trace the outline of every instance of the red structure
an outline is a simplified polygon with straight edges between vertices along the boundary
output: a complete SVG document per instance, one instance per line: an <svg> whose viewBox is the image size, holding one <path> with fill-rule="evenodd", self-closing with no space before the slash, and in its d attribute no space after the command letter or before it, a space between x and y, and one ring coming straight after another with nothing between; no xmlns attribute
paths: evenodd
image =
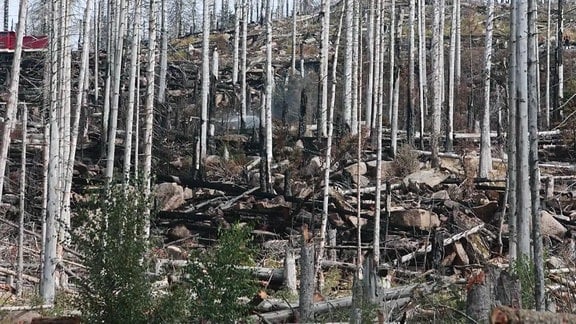
<svg viewBox="0 0 576 324"><path fill-rule="evenodd" d="M48 44L48 36L23 36L23 52L30 52L43 51L47 50ZM13 31L0 31L0 52L9 53L14 52L16 45L16 33Z"/></svg>

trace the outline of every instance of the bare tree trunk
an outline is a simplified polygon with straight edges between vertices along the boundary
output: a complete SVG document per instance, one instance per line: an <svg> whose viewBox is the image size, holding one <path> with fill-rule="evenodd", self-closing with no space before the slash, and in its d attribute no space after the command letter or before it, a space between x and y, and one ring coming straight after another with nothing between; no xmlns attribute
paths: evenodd
<svg viewBox="0 0 576 324"><path fill-rule="evenodd" d="M409 0L409 20L408 24L409 32L408 77L407 97L406 106L406 123L407 143L412 146L414 145L414 138L415 134L414 123L414 111L416 100L415 92L416 88L415 76L415 53L416 55L415 40L416 4L416 0Z"/></svg>
<svg viewBox="0 0 576 324"><path fill-rule="evenodd" d="M330 21L330 0L323 0L323 19L322 23L321 46L320 78L321 88L321 97L318 115L319 117L319 126L318 131L320 136L325 137L327 134L327 120L328 98L328 76L329 54Z"/></svg>
<svg viewBox="0 0 576 324"><path fill-rule="evenodd" d="M201 98L201 119L200 148L196 158L196 169L199 170L200 166L207 154L208 134L208 106L209 102L208 98L209 94L210 78L209 72L210 66L209 53L210 51L209 46L210 24L210 12L211 0L203 0L203 27L202 50L202 75Z"/></svg>
<svg viewBox="0 0 576 324"><path fill-rule="evenodd" d="M446 152L452 152L453 150L454 129L455 89L456 88L455 81L456 47L456 39L457 13L458 7L456 4L457 0L453 0L452 5L452 14L450 34L449 64L448 91L448 97L447 118L446 129L445 148Z"/></svg>
<svg viewBox="0 0 576 324"><path fill-rule="evenodd" d="M389 91L388 122L391 126L391 151L393 158L396 154L397 148L397 135L398 129L397 112L397 107L395 104L395 98L394 93L396 74L397 67L396 66L396 47L395 43L396 39L396 9L395 0L391 0L390 4L390 8L389 47L389 62L390 66L389 71ZM395 107L396 111L394 111Z"/></svg>
<svg viewBox="0 0 576 324"><path fill-rule="evenodd" d="M557 3L558 6L557 11L557 28L556 51L556 57L555 90L554 103L553 107L556 114L555 113L557 119L561 119L563 117L563 113L561 108L563 103L563 88L564 78L563 73L564 68L563 57L564 21L563 17L564 1L562 0L558 0Z"/></svg>
<svg viewBox="0 0 576 324"><path fill-rule="evenodd" d="M461 0L454 0L454 7L455 5L457 10L456 17L456 38L455 69L456 92L455 95L457 96L459 92L459 89L461 85Z"/></svg>
<svg viewBox="0 0 576 324"><path fill-rule="evenodd" d="M126 185L129 181L132 162L132 146L134 127L134 116L135 100L139 100L139 93L136 93L136 87L137 77L140 73L138 66L140 48L141 8L142 4L140 0L134 0L134 19L132 23L132 36L130 62L130 70L128 96L128 102L126 114L126 120L125 129L126 133L123 172L123 180ZM135 168L138 163L138 159L136 155L134 160ZM136 145L134 149L138 149Z"/></svg>
<svg viewBox="0 0 576 324"><path fill-rule="evenodd" d="M8 92L8 98L6 106L6 112L0 148L0 204L2 201L2 196L5 173L6 173L6 166L11 135L15 125L16 119L16 114L18 102L18 94L20 75L20 66L21 62L23 38L25 33L27 12L27 0L20 0L19 19L18 27L16 35L16 41L14 55L12 63L10 84ZM4 10L8 10L7 5Z"/></svg>
<svg viewBox="0 0 576 324"><path fill-rule="evenodd" d="M362 66L362 57L360 44L360 33L361 35L360 26L360 6L359 1L352 1L353 8L352 43L352 90L351 107L352 111L351 122L351 134L354 135L359 134L358 129L358 125L360 121L360 117L358 112L361 102L359 94L361 81L360 67Z"/></svg>
<svg viewBox="0 0 576 324"><path fill-rule="evenodd" d="M151 183L153 135L154 106L155 74L156 59L155 55L156 49L157 25L157 0L150 0L149 9L149 34L148 51L146 75L147 80L146 95L146 99L144 111L145 115L144 136L144 152L143 175L143 179L145 186L145 196L150 198L151 192ZM145 238L148 238L150 234L150 221L148 212L145 222Z"/></svg>
<svg viewBox="0 0 576 324"><path fill-rule="evenodd" d="M344 125L348 132L352 132L352 106L351 108L352 100L352 57L353 47L352 43L353 33L353 9L352 0L345 0L345 41L344 66L344 78L343 107L343 119Z"/></svg>
<svg viewBox="0 0 576 324"><path fill-rule="evenodd" d="M369 0L367 34L367 45L368 67L368 73L366 79L367 82L365 96L366 100L365 111L365 126L368 131L367 137L370 137L370 131L374 126L372 123L373 102L374 90L374 72L376 63L375 62L375 45L376 41L374 36L375 20L375 1Z"/></svg>
<svg viewBox="0 0 576 324"><path fill-rule="evenodd" d="M434 0L434 10L433 33L432 38L433 54L432 58L433 88L432 125L431 136L432 166L434 168L439 167L439 159L438 155L439 151L439 141L441 122L441 115L443 91L442 90L443 86L442 79L443 69L441 56L443 52L441 48L443 45L443 29L441 28L442 24L444 7L444 0Z"/></svg>
<svg viewBox="0 0 576 324"><path fill-rule="evenodd" d="M535 280L535 304L536 310L541 311L545 310L545 290L544 281L545 277L543 263L544 257L544 253L541 230L540 195L540 174L538 162L538 116L540 97L539 99L538 64L537 18L537 5L535 0L528 0L528 39L527 43L528 49L528 118L529 140L529 163L531 212L532 228L533 256Z"/></svg>
<svg viewBox="0 0 576 324"><path fill-rule="evenodd" d="M288 291L292 295L297 295L297 285L296 260L292 248L291 244L286 246L285 250L284 269L284 285Z"/></svg>
<svg viewBox="0 0 576 324"><path fill-rule="evenodd" d="M509 95L508 108L508 168L507 177L508 199L509 211L508 215L509 235L509 256L510 262L514 262L517 257L517 219L516 215L517 203L517 197L516 193L517 185L517 166L516 161L517 121L516 117L517 113L516 108L517 100L516 85L517 53L516 49L517 45L516 32L516 3L512 1L511 6L510 31L510 40L511 46L510 53L509 76L509 87L508 91Z"/></svg>
<svg viewBox="0 0 576 324"><path fill-rule="evenodd" d="M270 193L272 192L272 183L273 181L271 171L271 167L273 160L273 146L272 139L273 141L272 132L273 128L272 119L272 107L275 83L274 78L274 73L272 63L272 9L271 0L267 0L266 7L266 35L267 39L266 52L266 77L265 90L266 94L265 115L265 128L266 132L265 136L266 152L266 179L267 181L265 190Z"/></svg>
<svg viewBox="0 0 576 324"><path fill-rule="evenodd" d="M161 22L160 25L160 59L159 66L160 64L158 83L158 95L157 99L158 103L164 110L163 122L165 129L171 129L172 119L172 111L170 105L166 104L167 73L168 63L168 35L166 25L167 14L166 11L166 0L161 0L160 13Z"/></svg>
<svg viewBox="0 0 576 324"><path fill-rule="evenodd" d="M297 33L297 15L296 4L296 0L293 0L292 9L292 43L291 64L291 72L294 76L297 72L296 67L296 61Z"/></svg>
<svg viewBox="0 0 576 324"><path fill-rule="evenodd" d="M484 60L484 107L482 116L481 135L480 160L479 163L479 178L487 178L492 168L491 143L490 136L490 101L491 95L490 91L491 81L492 42L494 11L494 0L488 0L488 9L486 21L485 53Z"/></svg>
<svg viewBox="0 0 576 324"><path fill-rule="evenodd" d="M382 46L382 2L377 0L374 21L375 19L374 46L374 75L373 73L374 80L373 91L372 111L373 111L371 124L376 132L372 132L372 138L374 141L375 135L377 138L378 120L378 115L377 111L382 104L382 81L381 76Z"/></svg>
<svg viewBox="0 0 576 324"><path fill-rule="evenodd" d="M425 6L425 0L418 0L418 56L419 78L419 113L420 121L419 125L420 137L420 148L424 150L424 139L425 119L424 117L427 111L427 77L426 66L427 62L426 57L426 44L425 21L426 17Z"/></svg>
<svg viewBox="0 0 576 324"><path fill-rule="evenodd" d="M328 129L325 160L323 199L323 207L318 252L315 264L315 273L318 281L316 286L320 289L322 289L324 285L324 280L323 275L321 272L321 264L324 257L324 252L326 240L326 236L328 221L328 214L330 190L330 170L332 161L331 160L331 149L333 138L333 131L334 127L333 123L335 106L337 66L338 58L338 49L339 49L344 11L340 16L338 32L336 41L332 72L331 97L328 113Z"/></svg>
<svg viewBox="0 0 576 324"><path fill-rule="evenodd" d="M527 20L528 10L527 2L518 1L516 8L516 38L517 42L516 46L516 69L517 117L517 150L516 154L517 164L517 221L518 257L523 256L528 259L531 253L530 236L530 222L531 208L529 184L529 167L528 163L529 157L528 128L528 77L526 72L528 68L528 24Z"/></svg>
<svg viewBox="0 0 576 324"><path fill-rule="evenodd" d="M111 181L113 176L115 155L115 147L118 118L118 110L120 95L121 76L122 66L123 46L125 31L126 0L120 0L118 4L118 10L115 19L118 21L114 24L119 28L114 32L115 36L115 51L113 57L114 63L112 81L112 94L110 106L110 115L107 158L106 171L105 175L108 181Z"/></svg>
<svg viewBox="0 0 576 324"><path fill-rule="evenodd" d="M241 119L241 129L243 130L246 125L246 118L248 102L247 91L246 77L247 67L247 32L248 10L248 0L242 0L242 38L241 61L241 92L240 96L241 104L241 111L240 115Z"/></svg>
<svg viewBox="0 0 576 324"><path fill-rule="evenodd" d="M546 46L546 86L545 99L545 129L550 129L550 121L551 99L551 62L550 58L551 42L551 5L552 1L548 0L547 7L547 23Z"/></svg>
<svg viewBox="0 0 576 324"><path fill-rule="evenodd" d="M375 51L377 68L375 68L376 110L376 121L374 124L376 128L376 140L377 154L376 177L375 207L373 240L374 262L379 265L380 260L380 234L381 212L382 171L382 156L383 150L382 146L383 132L383 115L383 108L381 95L382 88L379 74L381 69L380 64L381 59L380 54L382 52L381 43L381 23L382 6L380 0L377 5L376 15L376 38Z"/></svg>
<svg viewBox="0 0 576 324"><path fill-rule="evenodd" d="M27 136L27 125L28 113L26 104L24 102L21 106L22 108L21 115L22 125L22 148L21 159L20 182L20 188L19 207L20 211L19 216L18 250L17 284L16 289L16 296L22 296L23 288L23 282L24 262L23 258L24 244L24 231L25 209L26 187L26 170Z"/></svg>
<svg viewBox="0 0 576 324"><path fill-rule="evenodd" d="M242 10L240 4L236 0L234 11L234 38L233 43L234 41L233 56L233 64L232 81L233 85L236 85L238 81L239 59L239 46L240 34L239 36L240 30L240 19L241 21L240 13Z"/></svg>
<svg viewBox="0 0 576 324"><path fill-rule="evenodd" d="M57 253L56 249L57 245L57 221L60 214L61 201L60 197L61 185L59 177L60 173L60 122L59 117L61 108L59 104L58 91L58 75L59 71L58 66L59 61L60 39L58 36L58 30L61 22L58 16L60 0L52 0L49 12L51 20L49 47L50 58L46 68L50 69L49 80L45 80L51 85L49 118L50 128L48 178L48 191L46 225L46 232L44 240L44 266L41 280L40 293L44 302L50 304L54 302L56 285L55 278L56 265L58 262Z"/></svg>

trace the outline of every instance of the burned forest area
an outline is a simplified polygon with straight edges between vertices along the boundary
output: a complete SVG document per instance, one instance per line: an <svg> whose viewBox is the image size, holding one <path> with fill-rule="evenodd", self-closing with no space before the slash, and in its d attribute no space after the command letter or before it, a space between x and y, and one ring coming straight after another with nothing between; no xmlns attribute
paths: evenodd
<svg viewBox="0 0 576 324"><path fill-rule="evenodd" d="M519 8L495 1L286 1L216 1L193 2L199 9L216 10L203 26L202 10L193 12L188 34L181 16L173 15L172 1L121 0L109 10L85 11L89 27L80 20L73 37L56 37L45 30L23 40L18 80L14 89L13 64L18 33L0 32L0 79L0 125L4 172L0 186L0 323L295 323L299 322L388 323L576 323L576 155L575 8L573 3L518 1ZM529 23L510 24L525 3ZM526 75L513 69L526 63ZM175 0L173 8L182 8L184 2ZM36 18L30 8L28 22Z"/></svg>

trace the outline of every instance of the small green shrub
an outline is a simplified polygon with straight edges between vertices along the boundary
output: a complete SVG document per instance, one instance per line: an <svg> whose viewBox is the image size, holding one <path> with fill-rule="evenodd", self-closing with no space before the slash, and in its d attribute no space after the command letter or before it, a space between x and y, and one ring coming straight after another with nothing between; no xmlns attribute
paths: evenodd
<svg viewBox="0 0 576 324"><path fill-rule="evenodd" d="M139 188L129 187L126 194L121 186L110 186L97 194L92 196L87 205L80 213L85 222L81 232L77 233L74 238L84 256L83 262L88 268L87 277L81 282L77 303L86 321L90 323L146 323L152 305L151 288L146 272L145 254L147 246L144 236L144 215L149 204Z"/></svg>
<svg viewBox="0 0 576 324"><path fill-rule="evenodd" d="M215 323L229 323L241 319L247 315L249 308L246 304L238 301L243 297L252 297L257 291L257 287L249 270L243 269L238 267L252 264L253 251L246 244L250 241L251 229L236 224L229 230L221 230L219 244L213 248L203 252L197 252L191 255L189 265L187 269L189 292L191 297L190 306L190 312L193 316L194 321L209 321Z"/></svg>

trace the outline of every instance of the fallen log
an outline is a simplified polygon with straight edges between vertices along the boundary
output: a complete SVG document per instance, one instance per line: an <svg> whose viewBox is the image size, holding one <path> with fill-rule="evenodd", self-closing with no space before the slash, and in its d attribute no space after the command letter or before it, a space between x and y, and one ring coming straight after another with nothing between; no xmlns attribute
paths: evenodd
<svg viewBox="0 0 576 324"><path fill-rule="evenodd" d="M553 323L562 323L567 324L571 323L576 324L576 315L574 314L563 313L541 312L524 309L517 309L505 306L494 307L492 311L490 319L490 323L495 324L521 323L526 324Z"/></svg>
<svg viewBox="0 0 576 324"><path fill-rule="evenodd" d="M479 232L480 230L484 228L484 224L480 224L466 231L456 234L451 237L444 240L443 245L446 246L453 243L458 240L469 235ZM411 260L419 254L427 253L431 251L432 247L431 245L426 245L426 246L406 255L405 255L398 259L393 260L392 263L393 265L397 265L400 263L404 263Z"/></svg>
<svg viewBox="0 0 576 324"><path fill-rule="evenodd" d="M276 311L253 315L248 318L248 321L276 322L288 319L296 314L299 307L298 303L294 303L291 309L278 310ZM352 305L352 296L348 296L313 304L313 310L314 314L324 313L335 309L351 307ZM410 301L410 297L405 297L392 300L386 301L381 304L381 307L388 309L393 309L404 306Z"/></svg>

